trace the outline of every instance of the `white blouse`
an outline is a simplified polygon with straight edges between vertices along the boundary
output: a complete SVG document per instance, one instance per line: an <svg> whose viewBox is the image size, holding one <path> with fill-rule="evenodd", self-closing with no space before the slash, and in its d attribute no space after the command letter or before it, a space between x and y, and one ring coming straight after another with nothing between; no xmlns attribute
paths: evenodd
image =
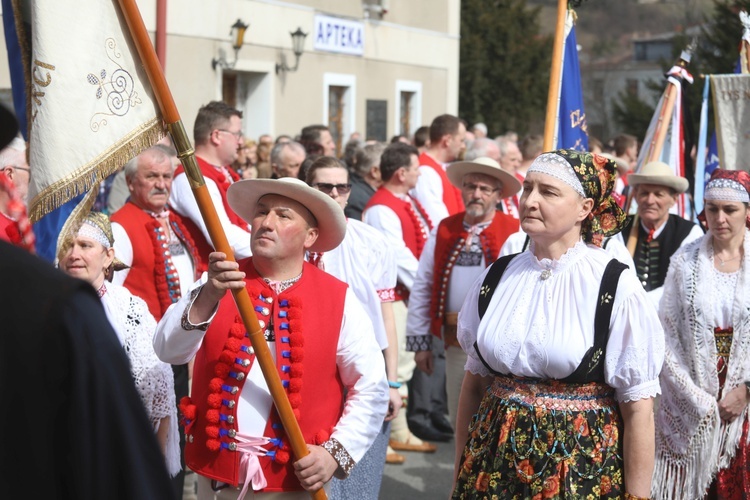
<svg viewBox="0 0 750 500"><path fill-rule="evenodd" d="M458 325L459 342L468 355L466 371L485 376L490 373L479 359L473 345L476 340L483 358L495 371L525 377L561 379L573 373L594 341L594 319L603 272L611 257L606 251L580 241L558 260L538 259L532 254L534 247L513 259L508 266L481 321L478 316L477 301L481 286L487 271L474 283L459 314ZM616 390L616 397L619 402L629 402L656 396L660 391L658 378L664 357L664 333L655 309L634 274L623 272L620 277L610 322L610 333L605 356L605 382ZM547 279L542 279L545 269L551 274Z"/></svg>
<svg viewBox="0 0 750 500"><path fill-rule="evenodd" d="M376 229L358 220L348 219L345 237L341 244L333 250L323 253L321 259L326 272L348 284L364 307L373 323L376 339L381 349L389 347L381 307L382 302L393 302L397 276L397 269L395 253L389 246L387 238Z"/></svg>
<svg viewBox="0 0 750 500"><path fill-rule="evenodd" d="M733 326L733 320L732 316L737 286L739 280L740 270L730 273L724 273L712 267L712 274L713 282L708 289L716 292L713 304L713 321L712 326L720 328L727 328Z"/></svg>

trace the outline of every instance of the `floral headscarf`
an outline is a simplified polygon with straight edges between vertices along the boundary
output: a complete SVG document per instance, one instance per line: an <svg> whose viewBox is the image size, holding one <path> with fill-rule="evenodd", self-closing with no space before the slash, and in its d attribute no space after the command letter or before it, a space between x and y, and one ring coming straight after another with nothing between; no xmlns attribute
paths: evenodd
<svg viewBox="0 0 750 500"><path fill-rule="evenodd" d="M706 186L704 193L704 200L716 200L746 202L750 195L750 174L742 170L734 170L716 169L712 174L710 179ZM706 230L708 228L704 209L697 217ZM738 192L736 196L732 196L731 191L739 190L743 187L746 193ZM750 229L750 214L746 221L746 227Z"/></svg>
<svg viewBox="0 0 750 500"><path fill-rule="evenodd" d="M545 155L553 154L563 158L575 174L584 192L585 197L593 199L594 203L593 209L582 225L582 236L585 242L600 246L604 238L616 234L621 231L627 217L612 195L617 175L617 167L615 162L597 154L590 153L567 149L559 149Z"/></svg>

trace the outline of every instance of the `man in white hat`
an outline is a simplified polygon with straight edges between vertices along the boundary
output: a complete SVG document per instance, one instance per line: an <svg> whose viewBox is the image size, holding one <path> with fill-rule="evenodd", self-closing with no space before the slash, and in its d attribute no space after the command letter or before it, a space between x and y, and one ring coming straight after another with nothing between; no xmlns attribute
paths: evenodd
<svg viewBox="0 0 750 500"><path fill-rule="evenodd" d="M677 249L703 236L703 231L700 226L675 214L670 214L670 209L677 203L678 195L685 192L689 186L688 179L674 175L672 167L658 160L645 165L639 173L630 174L628 178L637 206L637 213L613 239L621 238L626 245L635 263L635 271L643 287L658 306L670 259Z"/></svg>
<svg viewBox="0 0 750 500"><path fill-rule="evenodd" d="M450 164L446 173L452 184L461 190L466 210L442 220L430 236L421 255L416 278L411 291L407 322L407 349L416 352L415 360L421 371L430 374L436 365L433 354L445 348L445 364L446 388L451 425L455 428L459 396L466 357L457 340L456 331L457 315L469 288L486 267L497 259L500 249L507 237L519 230L519 220L496 209L498 202L518 192L521 186L514 175L502 169L496 161L485 156L474 160Z"/></svg>
<svg viewBox="0 0 750 500"><path fill-rule="evenodd" d="M251 246L253 257L235 263L226 261L223 253L210 253L208 274L191 293L168 310L157 329L154 345L160 358L171 363L182 363L196 355L191 396L180 402L187 434L186 465L199 474L199 498L242 498L247 490L256 492L252 498L264 498L265 493L284 493L283 498L308 498L304 491L322 488L334 474L345 478L371 444L381 426L388 407L388 387L383 360L369 318L347 285L304 261L305 251L324 252L337 247L345 235L346 223L342 210L330 197L291 177L277 180L257 179L236 182L227 191L229 207L252 226ZM247 288L299 423L311 454L301 459L290 457L288 438L272 405L271 397L228 289Z"/></svg>

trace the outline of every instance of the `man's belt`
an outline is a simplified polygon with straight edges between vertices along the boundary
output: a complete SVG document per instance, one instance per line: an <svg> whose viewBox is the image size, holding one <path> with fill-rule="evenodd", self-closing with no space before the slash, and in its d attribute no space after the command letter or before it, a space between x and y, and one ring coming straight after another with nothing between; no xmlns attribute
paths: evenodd
<svg viewBox="0 0 750 500"><path fill-rule="evenodd" d="M460 347L460 345L457 339L457 326L458 312L447 312L444 316L443 335L445 346L447 347L451 346Z"/></svg>

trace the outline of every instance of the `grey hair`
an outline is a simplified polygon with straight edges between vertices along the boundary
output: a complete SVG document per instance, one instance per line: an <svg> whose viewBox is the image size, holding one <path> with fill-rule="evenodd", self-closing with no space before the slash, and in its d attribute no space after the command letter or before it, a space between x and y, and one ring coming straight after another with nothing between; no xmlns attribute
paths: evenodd
<svg viewBox="0 0 750 500"><path fill-rule="evenodd" d="M285 142L280 142L275 144L272 149L270 155L270 163L278 165L281 160L281 154L286 148L290 148L295 150L304 154L306 149L299 142L293 141L287 141Z"/></svg>
<svg viewBox="0 0 750 500"><path fill-rule="evenodd" d="M171 165L171 159L162 147L156 147L160 145L156 145L147 149L129 160L123 168L126 180L131 181L137 172L140 158L147 154L151 154L158 163L169 161Z"/></svg>
<svg viewBox="0 0 750 500"><path fill-rule="evenodd" d="M355 166L356 173L363 177L367 174L373 166L379 165L382 154L386 147L384 143L379 142L371 144L367 144L357 152Z"/></svg>
<svg viewBox="0 0 750 500"><path fill-rule="evenodd" d="M488 138L481 138L473 140L466 152L464 159L467 161L472 161L478 158L483 157L489 157L488 150L491 145L494 141Z"/></svg>
<svg viewBox="0 0 750 500"><path fill-rule="evenodd" d="M0 171L2 171L6 166L15 164L20 154L24 154L26 150L26 145L22 138L17 136L13 138L11 142L4 148L0 152Z"/></svg>

